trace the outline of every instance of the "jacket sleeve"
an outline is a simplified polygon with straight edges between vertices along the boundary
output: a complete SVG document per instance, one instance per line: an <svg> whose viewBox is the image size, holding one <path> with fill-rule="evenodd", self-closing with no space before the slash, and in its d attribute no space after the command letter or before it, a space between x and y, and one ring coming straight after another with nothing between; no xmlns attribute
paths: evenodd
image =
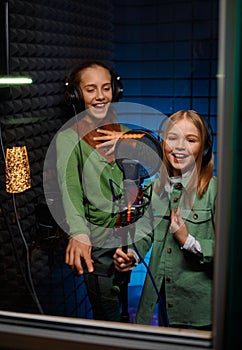
<svg viewBox="0 0 242 350"><path fill-rule="evenodd" d="M206 263L213 261L214 257L215 244L216 240L216 228L215 224L216 210L217 189L217 178L213 177L210 182L208 190L209 201L211 210L211 228L212 233L211 235L211 239L205 240L200 240L200 244L203 254L203 262Z"/></svg>
<svg viewBox="0 0 242 350"><path fill-rule="evenodd" d="M85 233L90 236L90 233L87 222L85 218L84 195L81 180L81 167L79 146L77 145L78 140L74 131L72 130L67 130L57 135L56 145L57 155L57 171L59 184L62 195L62 199L67 223L69 226L69 232L71 237L81 233Z"/></svg>

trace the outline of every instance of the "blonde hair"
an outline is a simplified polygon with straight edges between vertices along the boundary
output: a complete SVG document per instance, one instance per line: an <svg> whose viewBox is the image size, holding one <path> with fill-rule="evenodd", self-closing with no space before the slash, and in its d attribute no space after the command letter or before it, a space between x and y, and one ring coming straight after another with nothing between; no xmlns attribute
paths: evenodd
<svg viewBox="0 0 242 350"><path fill-rule="evenodd" d="M156 192L160 193L163 189L168 175L168 176L172 176L172 170L171 166L166 157L164 150L166 138L169 131L175 124L181 120L187 120L193 123L197 129L201 138L201 148L198 156L196 160L196 166L192 174L186 187L186 192L189 193L196 191L198 196L201 198L207 189L210 181L213 175L213 167L212 142L210 132L206 123L201 115L195 111L191 110L180 110L169 117L163 132L161 145L162 149L163 157L163 163L160 170L160 182L159 186L155 188Z"/></svg>

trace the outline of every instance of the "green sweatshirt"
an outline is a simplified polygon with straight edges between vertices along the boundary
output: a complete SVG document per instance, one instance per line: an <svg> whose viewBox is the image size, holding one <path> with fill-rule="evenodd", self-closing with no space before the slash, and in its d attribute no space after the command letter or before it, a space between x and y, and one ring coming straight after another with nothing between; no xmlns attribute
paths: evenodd
<svg viewBox="0 0 242 350"><path fill-rule="evenodd" d="M122 187L123 173L118 167L115 161L111 161L103 156L102 152L97 151L84 140L79 137L75 130L70 128L63 131L58 134L56 143L57 151L57 165L58 179L62 195L64 208L66 216L66 220L69 226L69 233L71 237L81 233L86 233L90 238L93 246L102 247L105 243L106 238L110 233L110 227L114 227L118 215L113 215L113 201L110 180Z"/></svg>

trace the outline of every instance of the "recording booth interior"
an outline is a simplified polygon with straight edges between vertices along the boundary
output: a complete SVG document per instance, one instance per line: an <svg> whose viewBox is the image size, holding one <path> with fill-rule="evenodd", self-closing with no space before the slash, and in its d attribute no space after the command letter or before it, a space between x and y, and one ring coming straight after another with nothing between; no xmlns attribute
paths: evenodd
<svg viewBox="0 0 242 350"><path fill-rule="evenodd" d="M180 109L195 109L210 119L214 135L215 174L217 163L216 137L217 133L217 99L216 78L218 58L218 0L208 1L209 6L204 6L198 1L190 2L144 1L78 1L54 0L26 1L10 0L1 2L1 22L3 35L1 42L1 76L24 76L32 79L32 83L26 84L0 82L0 128L1 133L0 170L0 225L1 229L0 272L0 309L11 311L92 319L92 312L82 278L77 278L64 263L65 248L67 243L65 231L54 221L48 206L61 208L55 170L43 174L43 168L47 151L55 134L73 114L73 110L64 103L64 84L66 75L72 67L82 59L94 58L109 61L120 75L124 86L123 102L146 105L167 116ZM31 186L23 190L16 191L6 190L6 170L7 150L13 150L16 146L15 153L26 147L31 182ZM146 270L141 266L134 271L129 287L131 323L135 314ZM156 118L146 118L145 125L138 118L124 121L149 128ZM47 204L43 188L43 177L48 177L50 184ZM153 326L158 324L157 315L154 313ZM8 19L6 23L6 4Z"/></svg>

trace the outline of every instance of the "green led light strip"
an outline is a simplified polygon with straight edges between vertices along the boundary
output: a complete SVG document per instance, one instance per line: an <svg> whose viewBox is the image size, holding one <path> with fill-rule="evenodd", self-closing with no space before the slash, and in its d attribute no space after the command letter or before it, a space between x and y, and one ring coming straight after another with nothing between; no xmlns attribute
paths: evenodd
<svg viewBox="0 0 242 350"><path fill-rule="evenodd" d="M0 76L0 85L14 85L31 84L33 82L32 79L33 78L22 76Z"/></svg>

